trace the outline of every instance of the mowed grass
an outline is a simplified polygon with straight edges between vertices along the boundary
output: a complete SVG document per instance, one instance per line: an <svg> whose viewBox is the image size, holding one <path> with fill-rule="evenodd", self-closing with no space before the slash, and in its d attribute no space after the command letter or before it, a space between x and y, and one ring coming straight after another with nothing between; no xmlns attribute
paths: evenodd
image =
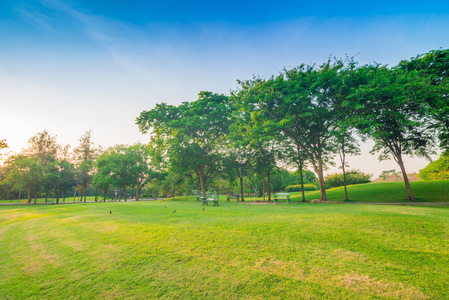
<svg viewBox="0 0 449 300"><path fill-rule="evenodd" d="M347 186L348 191L348 195L351 202L382 203L404 203L408 202L405 186L404 182L390 182L386 183L372 183ZM412 193L418 202L449 202L449 180L438 180L436 181L424 181L410 182ZM344 187L338 187L326 191L328 201L345 201ZM320 191L311 191L305 193L307 202L313 199L320 199ZM292 201L302 201L302 193L292 193Z"/></svg>
<svg viewBox="0 0 449 300"><path fill-rule="evenodd" d="M200 202L172 201L93 203L72 205L0 207L0 299L265 299L444 299L449 297L449 207L419 207L299 203L272 205L245 204L221 202L219 207L206 206L204 211Z"/></svg>

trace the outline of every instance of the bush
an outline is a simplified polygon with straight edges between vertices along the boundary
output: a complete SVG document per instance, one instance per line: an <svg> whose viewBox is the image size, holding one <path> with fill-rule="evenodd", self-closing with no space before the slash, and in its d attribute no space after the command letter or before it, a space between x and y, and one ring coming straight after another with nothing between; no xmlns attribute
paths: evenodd
<svg viewBox="0 0 449 300"><path fill-rule="evenodd" d="M435 161L432 162L419 172L418 177L422 180L434 180L449 179L449 151L446 151L440 155L440 158Z"/></svg>
<svg viewBox="0 0 449 300"><path fill-rule="evenodd" d="M346 172L346 185L352 185L356 184L369 183L371 178L372 174L364 173L359 170L353 170ZM341 173L335 173L333 174L329 174L325 179L325 189L339 187L344 185L343 180L343 174Z"/></svg>
<svg viewBox="0 0 449 300"><path fill-rule="evenodd" d="M301 185L289 185L291 186L287 186L285 190L287 192L302 192ZM316 185L312 184L304 184L304 190L307 191L311 191L318 190L318 188Z"/></svg>

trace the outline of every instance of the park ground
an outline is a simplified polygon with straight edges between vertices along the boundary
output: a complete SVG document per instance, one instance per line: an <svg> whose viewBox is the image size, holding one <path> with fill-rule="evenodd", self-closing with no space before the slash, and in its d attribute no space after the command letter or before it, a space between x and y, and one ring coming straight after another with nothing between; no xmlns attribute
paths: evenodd
<svg viewBox="0 0 449 300"><path fill-rule="evenodd" d="M220 207L202 206L200 202L179 200L159 201L88 203L73 205L42 205L0 206L0 293L4 299L261 299L443 299L449 298L449 206L425 206L320 204L300 203L269 205L220 201Z"/></svg>

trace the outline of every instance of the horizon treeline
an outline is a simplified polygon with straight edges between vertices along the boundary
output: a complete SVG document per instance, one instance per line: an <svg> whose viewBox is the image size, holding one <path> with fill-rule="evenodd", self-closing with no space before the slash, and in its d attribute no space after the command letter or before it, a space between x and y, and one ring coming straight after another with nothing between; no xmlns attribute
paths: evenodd
<svg viewBox="0 0 449 300"><path fill-rule="evenodd" d="M117 145L104 150L93 145L90 132L84 133L79 145L70 152L68 148L57 145L56 138L45 131L30 139L28 147L22 153L9 157L2 168L1 179L2 189L26 191L28 202L42 194L58 198L73 189L86 199L86 190L92 185L105 196L114 191L115 197L127 199L129 191L138 200L142 192L155 194L164 193L205 194L210 191L225 191L241 195L241 199L252 190L271 199L271 192L285 189L286 183L303 185L316 181L321 193L321 201L326 201L326 185L324 171L336 158L342 171L342 180L346 192L347 156L360 154L358 140L375 142L371 153L377 153L380 160L392 158L397 163L403 178L408 200L415 200L408 180L403 155L414 155L428 158L438 150L447 150L449 145L449 50L437 49L403 61L392 67L380 64L359 65L353 58L331 59L320 65L302 65L284 70L268 78L255 77L251 79L238 81L238 88L226 95L206 91L200 92L197 101L183 102L177 106L159 103L153 108L140 114L136 121L141 132L149 134L151 138L149 145ZM282 172L298 181L285 180L283 184L275 184ZM6 141L1 139L1 147L7 147ZM296 175L286 170L297 168Z"/></svg>

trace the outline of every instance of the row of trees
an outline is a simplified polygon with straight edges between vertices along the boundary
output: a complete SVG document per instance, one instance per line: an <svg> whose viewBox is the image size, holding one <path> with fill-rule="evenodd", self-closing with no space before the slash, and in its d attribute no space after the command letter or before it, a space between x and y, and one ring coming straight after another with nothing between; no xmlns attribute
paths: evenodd
<svg viewBox="0 0 449 300"><path fill-rule="evenodd" d="M137 201L143 193L147 197L167 196L184 193L188 194L201 189L195 178L186 173L173 172L167 173L166 163L159 155L159 151L152 151L151 146L138 143L130 146L126 145L116 145L103 151L100 147L95 147L92 141L91 132L86 132L80 139L79 145L70 152L70 146L63 147L56 142L56 137L45 131L30 138L27 148L20 153L9 157L0 169L0 185L1 189L0 198L7 199L14 197L22 198L26 193L29 204L34 197L34 204L39 197L51 198L51 202L59 203L59 199L71 194L75 198L77 194L85 203L88 190L96 195L95 200L101 195L105 198L126 199L132 195ZM235 178L224 172L220 172L214 179L213 183L209 188L225 193L235 194ZM297 183L299 178L296 174L277 167L275 174L275 179L272 185L278 191L283 189L288 185ZM247 169L244 176L246 184L243 191L247 194L261 195L263 189L258 178ZM316 179L311 171L306 172L307 182L312 182Z"/></svg>
<svg viewBox="0 0 449 300"><path fill-rule="evenodd" d="M351 58L343 60L330 60L322 65L304 65L284 70L278 75L266 79L257 77L239 82L239 88L231 93L230 97L209 92L200 92L198 100L175 106L160 103L151 111L143 111L136 121L141 131L151 135L151 145L158 151L158 155L166 161L169 172L195 174L201 184L202 194L206 193L208 182L214 175L225 170L230 177L238 177L243 188L242 179L250 161L253 165L252 169L267 181L267 191L270 196L270 173L279 162L297 166L300 173L307 163L311 165L318 178L322 201L326 200L324 173L327 166L339 155L344 178L346 163L346 155L360 153L355 133L363 140L370 138L374 141L373 153L380 153L380 159L393 158L398 164L403 175L408 200L415 200L409 184L403 159L404 155L428 156L435 153L439 136L440 147L447 148L449 139L448 88L449 50L434 50L426 54L402 61L397 66L391 67L379 64L360 65Z"/></svg>
<svg viewBox="0 0 449 300"><path fill-rule="evenodd" d="M105 195L116 190L118 199L132 189L138 201L143 186L154 194L181 191L189 193L199 188L203 195L210 189L230 189L225 183L238 183L242 201L249 187L259 186L254 182L262 182L262 194L271 198L273 174L279 173L279 168L297 168L300 182L288 182L302 185L310 179L309 165L313 170L319 183L322 201L326 201L325 169L338 157L343 173L343 184L346 190L346 156L360 154L358 140L372 139L375 143L372 151L380 154L380 159L394 158L403 174L408 200L414 200L405 169L403 155L430 156L438 146L446 150L449 145L449 113L448 96L449 50L435 50L390 67L378 64L360 65L351 58L343 60L330 60L322 65L303 65L283 71L267 79L258 77L238 82L239 87L228 96L209 92L201 92L197 100L175 106L162 103L148 111L143 111L135 121L142 133L149 133L152 137L149 145L118 145L103 151L93 145L89 131L80 138L80 144L70 152L68 146L62 147L56 143L56 138L45 131L30 139L28 147L23 152L8 159L1 173L2 191L6 187L27 192L29 202L40 193L57 198L74 188L86 199L87 188L92 184ZM1 140L0 147L7 147L6 142Z"/></svg>
<svg viewBox="0 0 449 300"><path fill-rule="evenodd" d="M1 173L0 182L3 193L8 193L12 191L19 191L19 197L22 192L26 193L29 204L34 199L43 194L48 198L50 196L58 200L61 195L65 196L68 191L76 187L81 196L86 197L86 190L92 179L92 169L93 163L100 149L94 148L91 139L91 132L86 132L80 139L80 145L75 148L70 152L70 146L61 146L56 141L56 136L51 135L48 131L43 131L30 138L28 145L21 153L8 157L5 163L1 168Z"/></svg>

